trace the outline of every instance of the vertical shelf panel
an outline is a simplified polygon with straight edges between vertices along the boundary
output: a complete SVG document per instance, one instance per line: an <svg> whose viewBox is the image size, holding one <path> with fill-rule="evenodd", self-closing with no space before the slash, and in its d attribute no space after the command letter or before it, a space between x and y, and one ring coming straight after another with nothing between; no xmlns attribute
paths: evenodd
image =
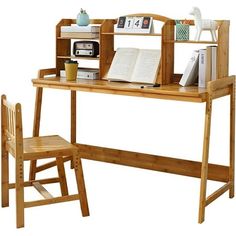
<svg viewBox="0 0 236 236"><path fill-rule="evenodd" d="M174 44L172 43L168 43L168 41L170 41L174 40L174 22L173 20L170 20L166 21L162 28L162 38L161 67L160 75L158 77L158 83L161 84L168 84L172 82L172 79L171 79L174 73Z"/></svg>
<svg viewBox="0 0 236 236"><path fill-rule="evenodd" d="M220 25L219 29L218 30L218 41L217 60L217 79L224 78L222 77L228 76L229 58L229 29L230 21L224 20Z"/></svg>
<svg viewBox="0 0 236 236"><path fill-rule="evenodd" d="M114 33L114 24L117 22L114 20L104 20L103 24L101 25L100 32L100 79L106 79L107 75L109 69L115 53L114 50L114 36L113 34L109 34L107 35L102 33Z"/></svg>
<svg viewBox="0 0 236 236"><path fill-rule="evenodd" d="M71 42L71 40L69 39L58 39L58 37L60 37L61 26L69 26L74 23L75 23L75 21L71 19L63 19L57 24L56 28L56 72L57 76L61 75L60 74L60 70L62 70L64 69L64 65L65 59L57 57L58 55L65 56L70 56Z"/></svg>

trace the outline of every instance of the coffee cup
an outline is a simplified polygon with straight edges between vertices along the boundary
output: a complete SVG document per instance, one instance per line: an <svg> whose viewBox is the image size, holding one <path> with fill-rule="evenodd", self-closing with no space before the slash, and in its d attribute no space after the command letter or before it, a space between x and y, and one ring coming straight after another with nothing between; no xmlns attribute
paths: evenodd
<svg viewBox="0 0 236 236"><path fill-rule="evenodd" d="M67 60L66 62L65 60L65 66L66 80L69 81L75 81L77 77L78 67L78 62L76 61L71 60Z"/></svg>

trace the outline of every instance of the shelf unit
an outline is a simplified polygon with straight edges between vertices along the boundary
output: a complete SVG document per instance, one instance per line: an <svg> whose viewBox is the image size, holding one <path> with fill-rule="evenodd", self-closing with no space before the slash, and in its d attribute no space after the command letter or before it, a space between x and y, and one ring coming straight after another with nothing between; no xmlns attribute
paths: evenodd
<svg viewBox="0 0 236 236"><path fill-rule="evenodd" d="M181 74L174 74L174 65L175 57L174 52L175 44L192 44L217 45L217 78L219 79L228 76L229 38L229 21L225 20L217 20L219 26L218 31L218 38L217 42L207 41L195 41L191 40L187 41L175 41L175 22L174 20L163 16L151 14L133 14L127 16L149 16L153 17L153 21L160 22L163 24L161 31L149 34L129 33L118 33L114 32L115 25L117 24L117 19L91 19L90 24L100 24L100 34L98 39L89 39L92 40L98 40L100 44L100 56L96 58L86 57L74 57L71 53L71 41L76 38L60 37L60 30L61 26L68 26L76 23L76 19L63 19L56 25L56 66L57 76L61 75L59 71L64 69L64 63L66 59L72 59L99 60L99 78L103 80L107 80L107 75L115 53L114 44L114 38L117 36L134 36L157 37L161 37L161 64L157 79L158 84L166 85L177 82L181 79ZM193 26L194 22L190 20L190 25Z"/></svg>
<svg viewBox="0 0 236 236"><path fill-rule="evenodd" d="M65 60L72 59L84 60L99 61L101 57L77 57L73 55L71 55L71 52L72 40L87 40L85 41L94 40L99 41L99 38L89 38L65 37L61 37L61 26L69 26L73 24L77 24L75 19L62 19L56 26L56 75L60 77L60 70L64 70L64 66ZM89 24L102 24L104 20L102 19L91 19Z"/></svg>

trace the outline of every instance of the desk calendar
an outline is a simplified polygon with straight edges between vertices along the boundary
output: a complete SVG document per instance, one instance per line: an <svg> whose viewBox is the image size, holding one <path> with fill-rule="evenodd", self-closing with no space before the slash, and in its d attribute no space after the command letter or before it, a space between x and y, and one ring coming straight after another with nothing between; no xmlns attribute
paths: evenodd
<svg viewBox="0 0 236 236"><path fill-rule="evenodd" d="M115 32L126 33L152 33L153 31L153 21L152 17L144 16L120 16L117 23L117 27L115 28Z"/></svg>

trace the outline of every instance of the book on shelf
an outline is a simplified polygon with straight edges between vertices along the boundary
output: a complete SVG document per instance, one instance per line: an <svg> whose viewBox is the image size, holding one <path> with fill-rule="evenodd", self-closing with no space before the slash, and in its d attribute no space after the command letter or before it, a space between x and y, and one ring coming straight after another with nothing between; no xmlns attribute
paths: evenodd
<svg viewBox="0 0 236 236"><path fill-rule="evenodd" d="M116 52L107 75L107 79L111 81L120 81L131 82L142 83L155 84L159 70L160 64L161 54L161 50L150 49L126 48L118 48Z"/></svg>
<svg viewBox="0 0 236 236"><path fill-rule="evenodd" d="M90 24L87 26L78 26L77 24L73 24L70 26L61 26L61 32L95 32L93 33L97 32L97 34L100 30L100 25L98 24Z"/></svg>
<svg viewBox="0 0 236 236"><path fill-rule="evenodd" d="M216 80L217 76L216 72L217 64L217 46L211 46L211 57L212 55L211 60L211 64L212 66L211 71L212 69L211 74L211 80Z"/></svg>
<svg viewBox="0 0 236 236"><path fill-rule="evenodd" d="M99 37L100 25L95 24L91 24L87 26L78 26L77 24L73 24L70 26L61 26L61 37L79 38L97 38Z"/></svg>
<svg viewBox="0 0 236 236"><path fill-rule="evenodd" d="M204 88L206 87L208 82L216 79L217 53L217 46L207 46L206 49L200 49L199 52L199 81L198 86Z"/></svg>
<svg viewBox="0 0 236 236"><path fill-rule="evenodd" d="M200 49L197 51L193 51L192 55L187 65L179 83L182 86L188 86L193 84L196 82L198 77L198 86L202 88L206 88L208 82L212 80L216 80L217 74L216 76L217 70L217 46L208 46L204 49Z"/></svg>
<svg viewBox="0 0 236 236"><path fill-rule="evenodd" d="M61 37L69 38L73 38L77 39L75 38L90 39L94 39L99 38L99 33L89 32L61 32Z"/></svg>
<svg viewBox="0 0 236 236"><path fill-rule="evenodd" d="M193 51L193 52L185 70L183 74L179 83L182 86L188 86L194 84L196 82L197 82L198 75L199 61L199 51L197 50L195 51Z"/></svg>
<svg viewBox="0 0 236 236"><path fill-rule="evenodd" d="M99 77L99 70L95 68L78 68L77 77L77 79L92 79L90 80L98 79ZM65 70L61 70L60 72L60 76L62 77L66 77L66 75Z"/></svg>

